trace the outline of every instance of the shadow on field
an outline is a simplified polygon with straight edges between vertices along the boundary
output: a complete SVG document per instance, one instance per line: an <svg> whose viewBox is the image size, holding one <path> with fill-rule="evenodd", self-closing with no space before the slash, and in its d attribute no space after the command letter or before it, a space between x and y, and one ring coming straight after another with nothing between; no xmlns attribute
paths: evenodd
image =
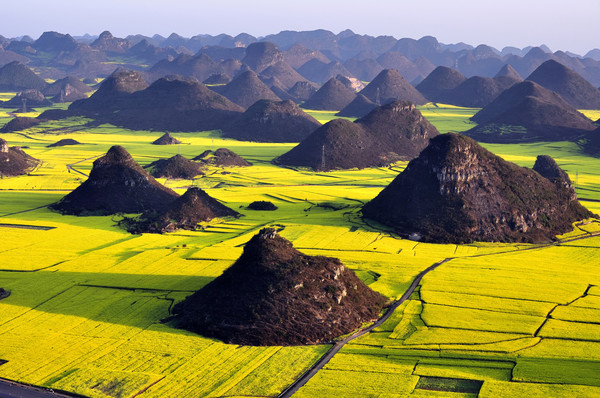
<svg viewBox="0 0 600 398"><path fill-rule="evenodd" d="M4 312L2 306L17 306L23 308L10 308L0 320L0 331L6 328L20 330L40 330L50 323L52 331L60 333L91 321L90 326L83 329L102 329L101 323L143 328L158 323L171 314L170 310L175 303L182 300L214 279L206 276L122 274L101 273L43 272L20 274L0 272L3 287L12 294L0 302L0 312ZM86 318L87 321L65 318L56 318L55 314L67 316Z"/></svg>

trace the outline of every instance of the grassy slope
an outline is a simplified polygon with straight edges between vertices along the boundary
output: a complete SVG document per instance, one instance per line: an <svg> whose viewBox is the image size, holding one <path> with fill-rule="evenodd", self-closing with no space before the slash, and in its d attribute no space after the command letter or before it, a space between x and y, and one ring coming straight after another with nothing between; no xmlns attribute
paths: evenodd
<svg viewBox="0 0 600 398"><path fill-rule="evenodd" d="M181 134L182 146L149 146L161 132L134 132L108 126L91 129L56 130L83 122L75 120L66 123L48 123L18 134L2 135L12 145L30 146L27 152L45 162L29 176L0 180L0 223L56 227L47 231L2 227L0 286L13 292L0 303L0 358L9 361L0 367L1 377L73 391L93 397L130 396L151 385L145 396L276 395L324 352L328 347L236 347L180 331L159 322L169 314L169 306L216 277L241 254L241 245L264 225L284 225L283 235L304 252L338 257L375 289L394 299L400 296L417 272L446 257L458 257L425 277L419 292L376 332L355 341L341 352L298 396L389 394L405 395L413 391L420 376L445 377L484 380L481 396L514 395L526 390L528 395L591 395L599 393L600 333L592 323L600 310L599 270L600 238L526 251L527 245L433 245L401 240L363 223L357 215L361 204L374 197L406 164L388 168L318 173L274 167L268 161L294 146L290 144L260 144L223 140L211 132ZM207 176L190 181L160 181L182 193L190 184L199 186L246 216L234 221L210 223L204 231L132 236L116 228L112 217L64 217L43 208L80 184L84 176L67 172L66 163L87 174L94 159L114 144L124 145L142 165L178 153L192 158L206 149L229 147L255 164L250 169L211 169ZM600 200L600 168L598 160L583 156L569 143L545 143L534 145L486 145L489 149L520 165L531 166L538 152L552 155L571 174L582 197ZM443 132L470 129L468 118L477 110L427 105L421 111ZM272 200L280 209L274 212L256 212L242 207L254 200ZM63 138L74 138L85 145L49 149L44 146ZM600 229L595 223L574 232L572 236ZM312 112L323 123L334 116L328 113ZM338 211L319 206L332 202L340 206ZM597 212L597 202L584 203ZM544 383L565 383L556 388Z"/></svg>

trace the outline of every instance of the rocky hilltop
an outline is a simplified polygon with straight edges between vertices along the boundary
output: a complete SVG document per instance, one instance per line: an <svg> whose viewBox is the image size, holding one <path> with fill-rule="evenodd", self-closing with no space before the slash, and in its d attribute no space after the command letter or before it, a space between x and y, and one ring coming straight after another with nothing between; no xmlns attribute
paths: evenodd
<svg viewBox="0 0 600 398"><path fill-rule="evenodd" d="M4 139L0 138L0 176L14 176L26 174L34 168L39 162L38 160L25 153L21 148L16 146L10 147Z"/></svg>
<svg viewBox="0 0 600 398"><path fill-rule="evenodd" d="M376 319L385 301L384 297L370 289L336 258L306 255L293 248L292 244L271 228L264 228L245 245L243 253L237 261L220 276L185 300L174 307L176 326L210 337L214 337L231 344L248 345L287 345L314 344L331 341L336 337L349 333L360 326L364 322Z"/></svg>
<svg viewBox="0 0 600 398"><path fill-rule="evenodd" d="M555 236L572 230L572 223L592 216L590 212L578 203L574 190L568 177L551 158L544 156L539 157L533 170L515 165L486 150L471 138L449 132L432 139L428 147L375 198L363 207L364 216L390 226L406 236L414 234L429 242L451 243L465 243L475 241L521 242L535 242L552 240Z"/></svg>
<svg viewBox="0 0 600 398"><path fill-rule="evenodd" d="M120 213L141 213L148 210L156 210L163 209L177 198L178 194L160 184L132 158L125 148L115 145L103 156L94 161L93 167L87 180L73 191L51 206L54 209L64 214L83 215L102 215Z"/></svg>

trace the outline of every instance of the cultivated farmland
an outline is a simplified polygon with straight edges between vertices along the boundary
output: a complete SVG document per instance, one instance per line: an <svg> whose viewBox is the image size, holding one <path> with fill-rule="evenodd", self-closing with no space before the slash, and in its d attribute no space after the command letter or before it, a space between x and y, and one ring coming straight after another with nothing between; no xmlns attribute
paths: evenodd
<svg viewBox="0 0 600 398"><path fill-rule="evenodd" d="M27 153L43 162L27 176L0 179L0 286L12 294L0 301L0 377L93 397L170 396L277 396L329 349L330 345L287 347L254 347L231 345L176 329L162 321L170 315L172 306L217 277L240 256L243 244L266 225L281 228L280 234L305 254L337 257L373 289L394 300L399 298L419 273L436 262L450 259L426 275L413 295L380 327L346 345L296 396L442 396L432 390L454 391L460 396L600 396L600 236L600 224L596 221L578 225L556 243L544 245L491 243L463 245L441 245L402 240L382 226L361 220L360 207L379 193L407 164L403 161L388 167L322 173L274 166L269 161L293 148L294 144L253 143L223 139L216 131L174 134L183 143L169 146L151 145L163 132L133 131L106 125L85 128L83 117L45 123L17 133L2 134L11 145L28 146ZM244 168L207 166L206 175L189 180L158 179L181 195L190 185L199 187L244 216L235 220L212 220L196 231L133 235L115 226L121 216L63 216L46 208L85 181L94 160L115 144L124 146L141 165L179 154L191 159L208 149L228 148L254 164ZM600 161L582 154L575 143L555 142L538 144L486 144L487 149L519 165L531 167L539 153L550 155L570 175L583 205L600 213ZM428 104L419 109L441 132L469 130L474 125L468 119L478 110ZM279 209L267 212L247 210L248 203L263 200L273 202ZM73 138L83 145L46 148L61 138ZM332 112L310 112L322 123L335 117ZM7 114L0 113L0 126L10 119Z"/></svg>

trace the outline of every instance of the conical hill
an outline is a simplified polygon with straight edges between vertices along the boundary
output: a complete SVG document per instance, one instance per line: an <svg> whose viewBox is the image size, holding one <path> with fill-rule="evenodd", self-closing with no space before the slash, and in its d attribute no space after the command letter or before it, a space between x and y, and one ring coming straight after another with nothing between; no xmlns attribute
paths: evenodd
<svg viewBox="0 0 600 398"><path fill-rule="evenodd" d="M177 193L159 183L133 159L126 149L121 146L115 145L103 156L94 161L93 167L87 180L51 207L64 214L85 215L102 215L120 213L141 213L145 211L163 209L178 197Z"/></svg>
<svg viewBox="0 0 600 398"><path fill-rule="evenodd" d="M376 319L385 301L384 297L370 289L336 258L306 255L293 248L292 243L282 237L273 229L265 228L249 240L238 260L220 276L185 300L174 307L175 324L179 327L210 337L214 337L229 343L243 345L286 345L316 344L331 341L338 336L352 332L364 322Z"/></svg>
<svg viewBox="0 0 600 398"><path fill-rule="evenodd" d="M572 230L572 223L593 215L577 202L574 190L569 181L546 157L539 158L533 170L510 163L488 151L472 139L455 133L449 133L434 137L426 149L416 158L375 198L363 207L364 216L390 226L403 235L417 237L429 242L452 243L464 243L476 241L523 242L549 241L557 235Z"/></svg>

